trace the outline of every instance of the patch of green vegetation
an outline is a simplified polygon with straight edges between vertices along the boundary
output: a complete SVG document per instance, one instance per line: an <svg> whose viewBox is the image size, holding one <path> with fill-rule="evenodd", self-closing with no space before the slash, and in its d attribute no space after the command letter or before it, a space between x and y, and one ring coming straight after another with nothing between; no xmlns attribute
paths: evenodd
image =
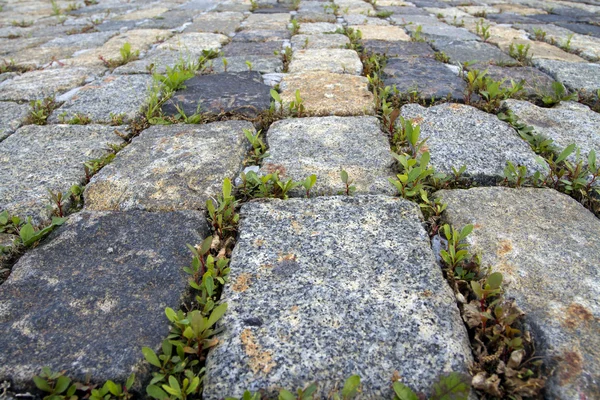
<svg viewBox="0 0 600 400"><path fill-rule="evenodd" d="M25 220L19 218L21 217L10 215L7 210L0 212L0 233L5 233L12 234L17 236L14 241L13 246L17 248L22 247L31 247L52 231L55 227L63 224L67 220L63 218L53 217L49 226L39 229L34 225L31 218L29 217ZM9 252L13 249L5 247L0 247L0 251L5 252Z"/></svg>
<svg viewBox="0 0 600 400"><path fill-rule="evenodd" d="M377 11L376 13L376 17L383 19L385 19L393 15L393 12L391 11Z"/></svg>
<svg viewBox="0 0 600 400"><path fill-rule="evenodd" d="M517 82L511 80L511 86L507 87L503 86L506 79L501 81L496 81L487 76L487 70L481 71L474 69L466 73L467 88L465 96L465 103L478 106L487 112L491 112L495 113L499 110L501 101L510 98L521 98L524 88L524 80ZM472 98L475 93L481 97L481 101L473 104Z"/></svg>
<svg viewBox="0 0 600 400"><path fill-rule="evenodd" d="M289 28L291 35L295 35L299 33L300 28L300 24L295 18L291 20L291 23Z"/></svg>
<svg viewBox="0 0 600 400"><path fill-rule="evenodd" d="M347 171L346 171L342 169L340 173L340 177L342 182L344 186L344 190L338 193L338 194L342 194L347 196L351 196L356 190L356 186L352 185L354 181L350 179L348 174Z"/></svg>
<svg viewBox="0 0 600 400"><path fill-rule="evenodd" d="M540 41L545 41L546 37L546 31L540 28L533 28L533 31L535 40Z"/></svg>
<svg viewBox="0 0 600 400"><path fill-rule="evenodd" d="M58 104L55 102L54 97L49 97L42 100L35 100L30 102L30 109L29 114L27 118L27 123L39 125L46 125L48 117L49 117L53 110L57 108Z"/></svg>
<svg viewBox="0 0 600 400"><path fill-rule="evenodd" d="M435 52L434 54L434 58L438 61L445 63L449 63L450 59L443 51L439 51L441 52Z"/></svg>
<svg viewBox="0 0 600 400"><path fill-rule="evenodd" d="M102 56L100 54L99 58L104 64L108 68L113 69L126 64L139 58L140 50L132 51L131 48L131 44L126 41L120 49L120 59L111 59L107 60Z"/></svg>
<svg viewBox="0 0 600 400"><path fill-rule="evenodd" d="M489 24L485 24L483 19L480 20L480 21L476 23L476 32L483 40L485 42L489 39L491 35L489 29L490 31L490 26Z"/></svg>
<svg viewBox="0 0 600 400"><path fill-rule="evenodd" d="M61 123L65 123L71 125L86 125L91 123L91 118L88 116L83 114L77 113L74 114L71 118L67 120L67 112L62 112L58 117L58 118Z"/></svg>
<svg viewBox="0 0 600 400"><path fill-rule="evenodd" d="M422 29L423 29L422 25L417 25L417 26L415 30L412 34L412 38L411 40L415 42L425 42L425 40L422 36Z"/></svg>
<svg viewBox="0 0 600 400"><path fill-rule="evenodd" d="M530 44L519 44L511 43L509 46L509 55L523 65L531 65L531 56L529 53L530 48Z"/></svg>
<svg viewBox="0 0 600 400"><path fill-rule="evenodd" d="M552 92L546 94L542 97L542 101L544 105L550 107L560 103L562 101L578 101L579 97L577 93L569 93L566 89L563 84L555 80L552 84Z"/></svg>
<svg viewBox="0 0 600 400"><path fill-rule="evenodd" d="M24 19L20 21L15 20L11 21L11 25L15 27L19 27L24 28L32 26L34 22L32 21L25 21Z"/></svg>

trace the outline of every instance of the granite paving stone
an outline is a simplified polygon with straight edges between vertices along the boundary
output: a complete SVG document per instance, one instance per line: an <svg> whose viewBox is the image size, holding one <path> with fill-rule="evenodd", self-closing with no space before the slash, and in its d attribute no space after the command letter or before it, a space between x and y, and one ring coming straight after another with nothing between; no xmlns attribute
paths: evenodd
<svg viewBox="0 0 600 400"><path fill-rule="evenodd" d="M103 71L99 69L80 68L61 68L49 69L27 72L4 81L0 82L0 100L5 101L28 101L41 99L58 95L68 91L73 88L84 85L87 81L91 80L98 74Z"/></svg>
<svg viewBox="0 0 600 400"><path fill-rule="evenodd" d="M78 114L88 116L94 123L112 123L112 115L121 115L125 122L133 120L141 111L148 101L148 93L153 81L152 77L148 75L111 75L87 85L82 88L51 115L49 122L56 123L62 120L69 120Z"/></svg>
<svg viewBox="0 0 600 400"><path fill-rule="evenodd" d="M350 15L345 15L344 18L347 24L353 28L355 28L354 24L355 25L360 25L381 26L387 26L391 24L385 19L374 17L370 17L365 15L359 14L352 14Z"/></svg>
<svg viewBox="0 0 600 400"><path fill-rule="evenodd" d="M309 49L307 50L298 50L293 53L292 60L289 66L289 73L295 73L321 71L325 72L350 74L359 75L362 73L363 66L356 51L348 49Z"/></svg>
<svg viewBox="0 0 600 400"><path fill-rule="evenodd" d="M394 164L387 137L380 129L377 118L368 116L358 117L343 117L331 116L294 119L278 121L271 125L268 132L269 154L263 161L261 172L265 174L278 171L281 177L291 178L299 182L314 173L317 177L317 182L311 191L313 195L334 195L343 190L339 171L346 170L356 189L356 194L383 194L394 195L395 191L386 178L394 176L392 168ZM305 197L305 189L299 187L292 195Z"/></svg>
<svg viewBox="0 0 600 400"><path fill-rule="evenodd" d="M481 40L478 36L470 32L464 28L460 28L444 24L425 24L421 25L409 24L404 27L414 36L419 26L421 26L421 31L420 36L429 41L450 40L477 41Z"/></svg>
<svg viewBox="0 0 600 400"><path fill-rule="evenodd" d="M337 30L342 28L342 25L333 23L321 22L316 22L314 23L304 23L300 24L299 32L297 33L304 34L316 34L335 33Z"/></svg>
<svg viewBox="0 0 600 400"><path fill-rule="evenodd" d="M402 107L400 115L420 125L422 139L427 139L425 150L429 152L431 157L431 164L437 171L452 174L452 167L457 169L466 165L466 175L476 182L486 185L495 185L503 179L503 172L508 160L515 165L526 166L529 174L539 171L543 173L543 168L536 161L536 155L527 144L510 125L498 119L495 115L486 113L470 106L452 103L446 103L427 108L423 107L417 104L408 104Z"/></svg>
<svg viewBox="0 0 600 400"><path fill-rule="evenodd" d="M401 93L406 94L414 91L418 91L418 97L425 100L447 98L463 101L467 83L445 64L435 60L427 58L394 58L388 60L383 72L385 86L395 86Z"/></svg>
<svg viewBox="0 0 600 400"><path fill-rule="evenodd" d="M251 117L255 117L261 112L269 109L271 101L269 86L264 84L259 72L255 71L235 72L197 76L185 82L186 88L175 93L173 97L164 104L163 111L169 115L175 115L179 113L176 106L180 106L188 116L198 112L210 114L235 113Z"/></svg>
<svg viewBox="0 0 600 400"><path fill-rule="evenodd" d="M74 380L102 384L108 379L123 383L134 370L137 380L136 390L143 389L139 383L151 379L151 371L141 352L142 345L158 351L169 330L164 315L164 307L179 308L189 289L187 275L181 270L190 262L190 254L185 244L198 244L209 234L203 213L193 211L168 213L122 212L83 212L74 215L42 245L30 251L18 261L7 281L0 286L0 329L6 334L0 335L0 380L12 380L15 389L32 390L32 378L40 372L41 366L48 366L54 371L63 371Z"/></svg>
<svg viewBox="0 0 600 400"><path fill-rule="evenodd" d="M138 26L143 29L167 29L177 31L181 31L182 27L192 21L193 14L191 14L186 10L170 10L159 15L141 22Z"/></svg>
<svg viewBox="0 0 600 400"><path fill-rule="evenodd" d="M25 122L29 114L30 108L28 104L20 104L12 102L0 102L0 141L1 141L10 135Z"/></svg>
<svg viewBox="0 0 600 400"><path fill-rule="evenodd" d="M369 52L385 54L389 57L397 58L414 57L434 57L434 52L430 45L426 43L420 42L389 41L377 40L364 40L363 43L364 48Z"/></svg>
<svg viewBox="0 0 600 400"><path fill-rule="evenodd" d="M123 141L113 131L124 128L96 125L48 125L44 126L28 125L19 129L0 143L0 179L3 183L0 187L0 210L7 210L11 213L22 217L31 216L35 223L50 221L50 212L47 208L50 202L48 190L66 192L72 185L84 183L85 177L83 163L101 157L109 152L108 143L119 144ZM69 199L64 203L69 204Z"/></svg>
<svg viewBox="0 0 600 400"><path fill-rule="evenodd" d="M346 45L350 43L350 41L347 36L340 34L319 34L311 35L300 34L292 36L291 41L292 48L294 51L308 49L325 49L329 48L333 49L338 48L346 48Z"/></svg>
<svg viewBox="0 0 600 400"><path fill-rule="evenodd" d="M517 61L493 45L481 42L467 41L452 40L448 41L436 41L431 45L438 51L444 52L450 59L450 63L463 65L468 62L476 62L488 64L515 65Z"/></svg>
<svg viewBox="0 0 600 400"><path fill-rule="evenodd" d="M555 399L596 398L600 396L600 390L597 383L600 379L600 320L599 289L597 284L600 274L597 267L600 262L600 221L580 204L568 196L551 189L514 189L498 187L443 191L436 195L449 205L445 212L445 220L457 228L471 223L476 227L467 240L473 251L481 253L483 265L489 265L493 271L501 272L505 280L505 296L513 298L523 311L536 341L536 355L541 356L552 374L546 386L545 397Z"/></svg>
<svg viewBox="0 0 600 400"><path fill-rule="evenodd" d="M515 46L520 45L530 46L528 54L533 60L543 59L554 60L559 60L573 62L585 62L585 60L577 55L566 52L558 47L548 43L523 39L508 40L491 38L489 42L497 44L502 51L509 53L511 43Z"/></svg>
<svg viewBox="0 0 600 400"><path fill-rule="evenodd" d="M417 14L416 15L410 14L401 14L399 15L393 15L389 18L397 25L408 26L429 25L445 25L434 16Z"/></svg>
<svg viewBox="0 0 600 400"><path fill-rule="evenodd" d="M191 53L196 56L200 56L203 50L218 50L231 39L226 36L221 34L209 33L181 33L173 36L164 42L158 45L156 49L173 50L177 50Z"/></svg>
<svg viewBox="0 0 600 400"><path fill-rule="evenodd" d="M236 33L232 40L234 41L249 42L259 42L280 41L291 38L290 32L287 30L257 30L251 29L253 30L244 30Z"/></svg>
<svg viewBox="0 0 600 400"><path fill-rule="evenodd" d="M372 40L393 41L391 42L400 41L411 41L410 37L401 27L395 26L362 25L357 25L352 28L360 30L362 40Z"/></svg>
<svg viewBox="0 0 600 400"><path fill-rule="evenodd" d="M241 23L241 22L245 17L243 13L235 12L223 12L219 13L206 13L193 18L193 23L189 25L185 28L184 32L204 32L221 33L229 36L234 33Z"/></svg>
<svg viewBox="0 0 600 400"><path fill-rule="evenodd" d="M269 14L251 14L243 21L241 25L242 29L246 29L246 28L254 30L258 29L277 30L286 30L290 21L290 13L271 13Z"/></svg>
<svg viewBox="0 0 600 400"><path fill-rule="evenodd" d="M214 73L232 72L259 71L261 74L282 72L283 68L283 63L281 57L277 55L268 56L256 55L249 55L247 56L242 56L224 57L227 62L227 67L225 72L225 67L223 57L214 59L209 62L209 69Z"/></svg>
<svg viewBox="0 0 600 400"><path fill-rule="evenodd" d="M368 81L366 77L344 74L336 74L318 71L298 74L287 74L280 83L282 100L286 109L291 101L295 100L295 93L297 89L302 99L306 114L310 116L323 116L334 115L341 116L364 115L371 115L375 113L373 95L368 88Z"/></svg>
<svg viewBox="0 0 600 400"><path fill-rule="evenodd" d="M335 15L323 13L324 12L304 11L299 11L295 16L296 19L300 24L305 23L321 22L332 23L336 23L337 19Z"/></svg>
<svg viewBox="0 0 600 400"><path fill-rule="evenodd" d="M502 67L494 65L486 65L474 64L468 69L477 69L481 71L487 70L487 76L496 81L504 81L502 87L507 88L512 86L512 80L516 83L523 82L524 95L530 98L540 98L547 94L554 93L552 86L554 80L548 75L533 67L528 66L522 67Z"/></svg>
<svg viewBox="0 0 600 400"><path fill-rule="evenodd" d="M252 123L244 121L224 121L201 125L188 125L154 126L144 131L119 153L113 162L97 173L86 187L85 194L86 208L90 210L127 211L136 209L158 212L192 209L204 209L206 201L210 198L219 194L224 179L229 177L232 181L240 170L248 149L248 144L243 132L244 128L254 132Z"/></svg>
<svg viewBox="0 0 600 400"><path fill-rule="evenodd" d="M593 111L587 106L576 102L563 102L551 108L539 107L529 102L509 99L504 102L503 106L510 110L518 117L519 121L533 127L535 132L553 140L555 145L562 150L574 142L580 148L582 157L586 159L591 150L595 150L598 155L600 151L600 114ZM576 159L573 154L571 160Z"/></svg>
<svg viewBox="0 0 600 400"><path fill-rule="evenodd" d="M534 65L541 70L562 83L569 89L587 94L593 94L600 89L600 64L594 63L576 63L556 60L534 59Z"/></svg>
<svg viewBox="0 0 600 400"><path fill-rule="evenodd" d="M223 318L224 331L218 335L219 344L209 352L203 397L210 400L242 395L245 390L264 389L267 395L274 396L280 387L303 388L315 381L320 382L317 397L323 397L348 376L357 373L362 377L364 398L392 398L390 380L395 369L405 384L427 393L439 374L449 371L465 371L471 359L467 336L452 294L436 262L416 204L401 199L384 196L337 196L246 203L241 210L240 236L232 256L230 283L226 285L222 298L228 305L228 311Z"/></svg>
<svg viewBox="0 0 600 400"><path fill-rule="evenodd" d="M222 47L221 52L224 57L253 55L268 56L273 56L277 52L282 52L283 41L279 40L280 41L256 42L238 42L234 41Z"/></svg>

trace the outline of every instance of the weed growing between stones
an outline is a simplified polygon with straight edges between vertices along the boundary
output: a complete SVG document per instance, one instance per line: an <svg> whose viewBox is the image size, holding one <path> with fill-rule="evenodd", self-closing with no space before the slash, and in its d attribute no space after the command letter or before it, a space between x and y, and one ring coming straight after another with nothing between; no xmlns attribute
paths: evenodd
<svg viewBox="0 0 600 400"><path fill-rule="evenodd" d="M56 103L54 97L49 97L42 100L35 100L30 102L30 111L26 121L27 124L45 125L47 124L47 120L53 110L54 110L60 106L60 104Z"/></svg>
<svg viewBox="0 0 600 400"><path fill-rule="evenodd" d="M24 28L32 26L34 22L33 21L29 21L21 20L22 21L13 20L12 22L11 20L11 25L15 27L19 27Z"/></svg>
<svg viewBox="0 0 600 400"><path fill-rule="evenodd" d="M450 59L443 51L439 52L435 52L434 54L434 58L438 61L445 63L449 63Z"/></svg>
<svg viewBox="0 0 600 400"><path fill-rule="evenodd" d="M291 20L291 23L289 27L289 32L290 30L291 35L295 35L299 33L300 28L300 24L295 18Z"/></svg>
<svg viewBox="0 0 600 400"><path fill-rule="evenodd" d="M483 42L485 42L489 39L490 35L490 26L489 24L485 24L483 19L480 20L480 21L476 23L476 32L483 40Z"/></svg>
<svg viewBox="0 0 600 400"><path fill-rule="evenodd" d="M71 125L86 125L91 123L91 120L89 116L83 114L77 113L70 119L66 118L67 114L66 112L59 114L58 118L61 123L63 123Z"/></svg>
<svg viewBox="0 0 600 400"><path fill-rule="evenodd" d="M584 92L579 94L579 100L581 103L586 105L596 112L600 112L600 89L598 89L595 94L593 93L589 93L589 94Z"/></svg>
<svg viewBox="0 0 600 400"><path fill-rule="evenodd" d="M562 149L553 144L553 140L535 133L532 127L519 122L517 117L510 110L498 114L498 118L511 124L517 131L521 137L529 143L533 151L541 156L540 165L546 169L544 175L538 171L530 176L524 166L515 166L509 163L504 171L505 178L503 183L509 186L518 187L522 186L549 187L564 193L574 198L596 215L600 217L600 166L597 160L595 151L591 150L586 158L581 155L580 151L574 143Z"/></svg>
<svg viewBox="0 0 600 400"><path fill-rule="evenodd" d="M31 71L33 68L29 66L25 66L17 65L13 59L9 60L3 60L3 61L0 65L0 74L2 73L11 72L15 72L22 73Z"/></svg>
<svg viewBox="0 0 600 400"><path fill-rule="evenodd" d="M556 81L552 83L552 92L543 95L542 100L545 106L551 107L558 104L562 101L578 101L579 97L577 93L569 93L565 88L562 83Z"/></svg>
<svg viewBox="0 0 600 400"><path fill-rule="evenodd" d="M422 36L422 25L418 25L415 30L412 34L412 41L417 42L425 42L425 40Z"/></svg>
<svg viewBox="0 0 600 400"><path fill-rule="evenodd" d="M467 89L465 95L465 103L469 105L475 105L487 112L491 113L495 113L499 110L501 101L510 98L521 98L524 88L524 80L517 82L511 81L511 87L502 87L506 80L496 81L487 76L487 70L481 71L473 69L466 74ZM474 94L478 94L481 99L478 103L472 101Z"/></svg>
<svg viewBox="0 0 600 400"><path fill-rule="evenodd" d="M351 196L356 190L356 187L351 184L355 181L351 179L350 179L348 174L347 171L346 171L342 169L340 173L340 177L342 182L344 185L344 190L338 193L338 194L342 194L347 196Z"/></svg>
<svg viewBox="0 0 600 400"><path fill-rule="evenodd" d="M509 46L509 55L513 58L517 60L521 65L531 65L531 54L528 53L531 47L530 44L519 44L511 43Z"/></svg>
<svg viewBox="0 0 600 400"><path fill-rule="evenodd" d="M131 61L138 60L140 51L138 50L131 52L131 44L126 41L120 49L120 53L121 59L113 59L107 60L100 54L99 58L107 68L113 69L125 64Z"/></svg>
<svg viewBox="0 0 600 400"><path fill-rule="evenodd" d="M248 160L246 162L257 165L262 161L262 159L268 156L266 144L264 142L261 137L261 133L260 129L255 135L250 130L244 129L245 136L250 143L252 147L252 151Z"/></svg>
<svg viewBox="0 0 600 400"><path fill-rule="evenodd" d="M536 41L545 41L546 35L546 31L540 28L536 28L534 27L533 29L534 37Z"/></svg>

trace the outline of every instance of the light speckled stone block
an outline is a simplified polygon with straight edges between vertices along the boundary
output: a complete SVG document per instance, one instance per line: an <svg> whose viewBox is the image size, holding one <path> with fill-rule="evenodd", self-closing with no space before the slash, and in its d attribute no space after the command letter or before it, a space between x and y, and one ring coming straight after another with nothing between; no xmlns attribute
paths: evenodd
<svg viewBox="0 0 600 400"><path fill-rule="evenodd" d="M312 72L299 74L288 74L281 80L281 96L285 109L295 98L295 90L299 91L307 115L318 116L336 115L340 116L363 115L371 115L375 114L373 94L368 89L368 81L366 77L344 74L336 74L321 72Z"/></svg>
<svg viewBox="0 0 600 400"><path fill-rule="evenodd" d="M577 63L555 60L547 60L539 59L534 61L534 65L538 68L547 73L565 85L569 89L582 92L588 94L595 94L600 88L600 64L592 63Z"/></svg>
<svg viewBox="0 0 600 400"><path fill-rule="evenodd" d="M282 30L286 30L290 21L290 13L281 13L259 14L255 13L249 15L243 22L241 26L243 30L244 29L259 29Z"/></svg>
<svg viewBox="0 0 600 400"><path fill-rule="evenodd" d="M421 223L421 214L416 204L397 198L382 196L336 196L246 203L241 210L240 236L232 256L230 281L225 287L222 299L229 306L222 323L225 330L218 335L219 343L208 355L203 397L210 400L231 396L240 397L245 390L256 391L263 388L270 397L277 394L279 388L303 388L314 381L319 382L317 397L324 398L334 386L353 374L359 374L363 383L362 398L392 398L391 379L395 370L410 387L427 393L439 374L451 371L466 371L471 358L467 335L453 296L432 253L428 236Z"/></svg>
<svg viewBox="0 0 600 400"><path fill-rule="evenodd" d="M543 171L542 167L536 162L536 156L529 146L510 125L498 119L495 115L486 113L470 106L451 103L447 103L427 108L414 104L409 104L402 107L401 114L404 118L409 119L421 126L421 139L428 138L424 148L431 154L431 164L437 171L452 174L452 167L457 169L466 164L466 174L474 180L483 184L492 185L497 183L503 179L503 171L508 161L516 165L523 165L527 167L528 173L532 174L536 171Z"/></svg>
<svg viewBox="0 0 600 400"><path fill-rule="evenodd" d="M5 101L30 101L58 95L63 93L73 88L84 85L87 79L92 79L101 70L84 68L59 68L55 69L40 70L28 72L10 79L0 82L0 100Z"/></svg>
<svg viewBox="0 0 600 400"><path fill-rule="evenodd" d="M374 117L339 117L334 116L291 119L275 122L269 129L267 136L269 147L269 156L263 160L261 171L263 174L278 171L280 176L300 181L314 173L317 177L317 182L311 191L312 195L334 195L345 189L340 177L340 170L346 170L356 189L356 194L395 194L395 190L386 178L393 177L393 161L387 136L381 131L379 121ZM304 196L306 191L302 188L296 188L292 195Z"/></svg>
<svg viewBox="0 0 600 400"><path fill-rule="evenodd" d="M33 390L33 376L39 375L42 366L48 366L54 371L64 371L71 379L101 384L108 379L123 383L132 372L136 372L136 390L143 389L140 384L151 379L151 371L141 352L142 345L158 351L169 330L164 314L165 307L178 308L188 295L188 277L181 269L190 263L190 253L185 244L198 244L209 234L204 214L199 212L147 213L138 211L129 213L108 212L102 213L81 212L74 215L38 247L27 252L17 263L7 281L0 286L0 328L4 334L0 336L0 379L12 381L14 389Z"/></svg>
<svg viewBox="0 0 600 400"><path fill-rule="evenodd" d="M292 50L298 50L309 49L344 48L350 41L347 36L340 34L320 34L310 35L301 34L297 35L294 35L291 40Z"/></svg>
<svg viewBox="0 0 600 400"><path fill-rule="evenodd" d="M154 126L144 131L119 153L112 163L105 167L92 178L85 191L86 208L92 210L113 210L123 211L137 209L148 211L171 211L191 209L204 209L206 201L210 198L219 194L225 178L234 179L241 168L248 149L248 144L242 129L254 130L252 123L244 121L225 121L202 125L188 125Z"/></svg>
<svg viewBox="0 0 600 400"><path fill-rule="evenodd" d="M515 298L518 305L525 313L536 342L536 354L544 356L545 366L554 372L546 385L546 397L555 399L600 398L600 388L597 384L600 379L600 290L598 284L600 277L600 221L580 204L568 196L550 189L514 189L500 188L479 188L438 192L436 196L449 205L445 212L445 220L457 228L471 223L476 227L467 240L473 252L482 254L482 264L502 273L505 280L505 296Z"/></svg>
<svg viewBox="0 0 600 400"><path fill-rule="evenodd" d="M401 27L395 26L387 26L365 25L359 25L355 26L352 26L352 28L360 30L362 36L362 40L373 40L396 41L411 41L410 37Z"/></svg>
<svg viewBox="0 0 600 400"><path fill-rule="evenodd" d="M131 121L139 114L143 106L147 104L149 92L153 79L150 75L111 75L83 87L52 114L48 121L52 123L57 123L63 118L68 121L77 114L88 116L95 123L112 123L112 115L122 115L124 121Z"/></svg>
<svg viewBox="0 0 600 400"><path fill-rule="evenodd" d="M29 125L21 128L0 143L0 210L5 210L22 217L31 216L36 223L49 221L51 212L46 208L51 202L47 190L66 192L73 184L81 184L86 180L83 163L107 154L107 143L121 144L122 139L114 133L114 129L124 129L117 127L94 125L49 125L43 126ZM67 198L66 205L70 203Z"/></svg>
<svg viewBox="0 0 600 400"><path fill-rule="evenodd" d="M576 102L563 102L552 108L539 107L529 102L509 99L503 103L505 107L514 112L521 122L533 127L536 133L540 134L547 138L552 139L560 151L574 142L581 150L581 154L586 160L590 150L595 150L600 155L600 114L593 111L587 106ZM570 160L575 160L574 153Z"/></svg>
<svg viewBox="0 0 600 400"><path fill-rule="evenodd" d="M338 29L342 29L342 25L338 24L323 22L315 22L313 23L304 23L300 24L299 32L297 33L304 34L316 34L335 33Z"/></svg>
<svg viewBox="0 0 600 400"><path fill-rule="evenodd" d="M289 73L295 73L319 71L342 74L348 74L361 75L363 66L356 51L348 49L310 49L308 50L298 50L293 53L292 60L289 66Z"/></svg>
<svg viewBox="0 0 600 400"><path fill-rule="evenodd" d="M0 102L0 142L11 134L24 123L29 113L30 108L28 104L19 104L11 102Z"/></svg>

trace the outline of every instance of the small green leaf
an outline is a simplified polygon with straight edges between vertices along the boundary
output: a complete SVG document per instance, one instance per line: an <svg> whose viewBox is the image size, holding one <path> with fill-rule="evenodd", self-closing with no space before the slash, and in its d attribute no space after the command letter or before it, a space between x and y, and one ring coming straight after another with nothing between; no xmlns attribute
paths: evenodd
<svg viewBox="0 0 600 400"><path fill-rule="evenodd" d="M227 309L227 305L228 304L224 303L215 308L210 315L208 319L207 329L214 325L225 313Z"/></svg>
<svg viewBox="0 0 600 400"><path fill-rule="evenodd" d="M399 400L419 400L417 396L414 391L405 385L399 382L394 382L393 387L393 389L396 395Z"/></svg>
<svg viewBox="0 0 600 400"><path fill-rule="evenodd" d="M127 380L125 386L127 389L128 391L132 387L135 381L135 373L132 373Z"/></svg>
<svg viewBox="0 0 600 400"><path fill-rule="evenodd" d="M361 383L360 378L358 375L353 375L346 380L344 386L342 390L342 396L346 399L353 398L351 397L355 396Z"/></svg>
<svg viewBox="0 0 600 400"><path fill-rule="evenodd" d="M56 394L60 394L67 390L71 381L68 377L64 376L60 376L57 380L55 386L54 391Z"/></svg>
<svg viewBox="0 0 600 400"><path fill-rule="evenodd" d="M290 392L286 390L282 389L279 393L278 399L281 400L296 400L296 396Z"/></svg>
<svg viewBox="0 0 600 400"><path fill-rule="evenodd" d="M153 350L148 347L142 347L142 352L146 360L147 361L152 365L153 365L157 367L161 367L161 364L157 356Z"/></svg>
<svg viewBox="0 0 600 400"><path fill-rule="evenodd" d="M495 272L491 274L490 274L488 278L487 279L487 283L491 289L498 289L502 283L503 277L501 273L499 272Z"/></svg>
<svg viewBox="0 0 600 400"><path fill-rule="evenodd" d="M33 380L37 388L43 391L50 393L53 391L52 389L46 380L38 376L33 376Z"/></svg>
<svg viewBox="0 0 600 400"><path fill-rule="evenodd" d="M159 387L155 385L150 385L146 387L146 393L151 397L155 399L162 400L166 400L169 398L168 394Z"/></svg>

